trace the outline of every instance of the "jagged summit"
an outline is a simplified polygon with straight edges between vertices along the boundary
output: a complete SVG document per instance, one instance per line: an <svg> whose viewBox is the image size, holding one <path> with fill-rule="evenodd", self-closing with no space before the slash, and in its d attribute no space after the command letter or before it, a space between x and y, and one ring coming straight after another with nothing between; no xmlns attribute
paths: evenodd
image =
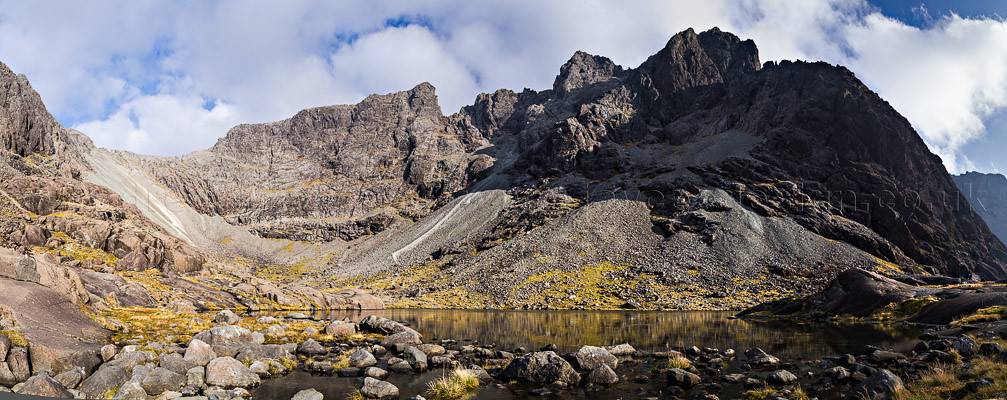
<svg viewBox="0 0 1007 400"><path fill-rule="evenodd" d="M16 74L0 61L0 141L5 149L21 156L37 153L53 155L56 150L56 137L61 134L62 128L48 112L39 95L30 85L25 76Z"/></svg>

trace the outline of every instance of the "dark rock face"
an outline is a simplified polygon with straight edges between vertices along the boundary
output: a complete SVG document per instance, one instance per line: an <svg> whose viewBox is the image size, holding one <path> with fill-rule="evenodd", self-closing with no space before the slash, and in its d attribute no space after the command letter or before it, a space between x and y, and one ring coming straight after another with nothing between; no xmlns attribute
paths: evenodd
<svg viewBox="0 0 1007 400"><path fill-rule="evenodd" d="M986 174L975 172L971 172L953 177L959 189L975 211L986 223L993 232L1002 241L1007 242L1007 177L1000 174Z"/></svg>

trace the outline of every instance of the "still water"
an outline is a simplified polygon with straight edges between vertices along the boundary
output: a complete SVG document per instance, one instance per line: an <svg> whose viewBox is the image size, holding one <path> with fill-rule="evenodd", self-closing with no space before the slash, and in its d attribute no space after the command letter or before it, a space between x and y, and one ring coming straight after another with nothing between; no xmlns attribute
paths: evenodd
<svg viewBox="0 0 1007 400"><path fill-rule="evenodd" d="M424 342L436 343L441 339L454 339L463 344L494 344L496 348L509 351L519 347L535 350L549 343L557 345L561 353L575 350L583 345L601 346L628 343L641 350L658 351L692 346L735 349L739 354L752 347L760 347L785 361L814 360L824 356L859 352L867 345L901 349L912 348L919 333L911 327L884 325L838 325L819 323L761 322L731 319L731 312L561 311L429 310L381 310L362 313L333 311L317 316L327 319L349 318L356 321L367 315L378 315L408 324L424 335ZM266 380L253 394L258 398L289 398L300 389L313 388L323 393L326 399L342 399L359 387L362 378L345 378L315 375L299 371L284 377ZM660 395L664 378L657 378L646 384L623 382L610 389L587 392L579 389L566 392L559 398L577 399L610 398L634 398ZM403 399L422 393L428 382L441 376L443 372L435 370L424 374L392 375L388 381L399 387ZM475 398L496 399L542 398L528 393L527 388L497 385L481 388ZM617 371L620 375L647 371L648 365L639 365L636 371ZM740 362L734 362L727 372L740 367Z"/></svg>

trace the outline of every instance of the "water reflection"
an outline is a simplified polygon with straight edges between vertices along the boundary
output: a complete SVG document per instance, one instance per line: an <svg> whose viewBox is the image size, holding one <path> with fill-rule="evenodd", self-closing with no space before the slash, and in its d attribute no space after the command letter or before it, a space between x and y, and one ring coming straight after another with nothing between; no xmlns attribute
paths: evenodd
<svg viewBox="0 0 1007 400"><path fill-rule="evenodd" d="M785 359L814 359L829 355L860 352L868 344L899 349L911 348L919 332L910 327L870 325L799 324L784 322L758 322L730 319L731 312L544 311L449 310L383 310L362 312L334 311L317 314L318 318L331 319L347 318L356 321L367 315L379 315L409 324L424 335L425 342L434 342L440 339L471 340L509 350L521 346L534 350L548 343L556 344L562 352L571 351L583 345L606 345L630 343L638 349L654 351L693 346L737 349L739 353L748 348L757 346ZM271 396L288 396L300 389L315 387L328 395L352 391L359 383L352 378L316 377L303 372L267 382L256 393ZM421 376L392 375L391 381L408 393L421 393L426 383L440 373L432 372ZM481 389L479 398L526 398L500 388ZM568 398L595 397L600 393L573 393L563 396ZM614 390L626 394L629 387L620 384Z"/></svg>
<svg viewBox="0 0 1007 400"><path fill-rule="evenodd" d="M859 351L867 344L900 348L911 345L919 333L911 327L866 324L840 325L821 323L803 323L752 321L731 319L732 312L698 311L662 312L612 311L509 311L487 310L414 310L399 309L372 311L328 311L315 316L326 319L348 318L355 321L367 315L378 315L409 324L422 333L427 341L443 339L471 340L486 344L494 344L503 349L511 349L522 346L533 350L551 342L564 351L571 351L583 345L606 345L630 343L639 349L652 351L691 346L743 349L758 346L788 357L816 358L826 355Z"/></svg>

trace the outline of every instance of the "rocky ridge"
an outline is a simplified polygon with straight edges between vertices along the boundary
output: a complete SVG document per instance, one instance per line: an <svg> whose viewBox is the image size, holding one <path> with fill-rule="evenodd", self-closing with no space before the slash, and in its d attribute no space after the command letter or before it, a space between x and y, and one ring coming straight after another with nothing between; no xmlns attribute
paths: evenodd
<svg viewBox="0 0 1007 400"><path fill-rule="evenodd" d="M965 174L953 176L955 181L964 196L975 211L986 223L1001 241L1007 242L1007 177L1000 174L986 174L975 172L970 172Z"/></svg>

